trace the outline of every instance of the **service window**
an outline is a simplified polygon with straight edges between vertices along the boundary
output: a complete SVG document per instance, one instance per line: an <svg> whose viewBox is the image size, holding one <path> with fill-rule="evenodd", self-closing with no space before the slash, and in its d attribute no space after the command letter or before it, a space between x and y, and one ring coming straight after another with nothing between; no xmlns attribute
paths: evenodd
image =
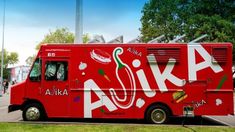
<svg viewBox="0 0 235 132"><path fill-rule="evenodd" d="M33 67L29 75L30 80L33 81L40 81L41 79L41 61L38 57L38 59L36 59L33 65Z"/></svg>
<svg viewBox="0 0 235 132"><path fill-rule="evenodd" d="M68 63L64 61L47 61L45 67L45 80L50 81L65 81L67 80L68 72Z"/></svg>

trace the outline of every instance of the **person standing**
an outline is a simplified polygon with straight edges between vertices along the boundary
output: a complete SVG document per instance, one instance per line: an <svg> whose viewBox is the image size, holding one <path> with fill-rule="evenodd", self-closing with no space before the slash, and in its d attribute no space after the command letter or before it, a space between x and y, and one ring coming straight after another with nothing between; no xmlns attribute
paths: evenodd
<svg viewBox="0 0 235 132"><path fill-rule="evenodd" d="M7 94L9 84L8 80L6 80L5 85L6 92Z"/></svg>
<svg viewBox="0 0 235 132"><path fill-rule="evenodd" d="M4 80L3 84L4 92L3 93L5 94L7 92L9 83L8 82L7 80Z"/></svg>
<svg viewBox="0 0 235 132"><path fill-rule="evenodd" d="M4 80L2 84L3 88L3 94L7 93L6 92L6 89L5 84L6 86L6 81Z"/></svg>

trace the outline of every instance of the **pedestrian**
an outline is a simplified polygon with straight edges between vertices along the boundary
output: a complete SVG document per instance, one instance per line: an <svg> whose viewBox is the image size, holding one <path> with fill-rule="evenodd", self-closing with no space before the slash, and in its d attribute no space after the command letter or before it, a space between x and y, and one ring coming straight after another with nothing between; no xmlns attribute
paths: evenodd
<svg viewBox="0 0 235 132"><path fill-rule="evenodd" d="M6 92L6 89L5 84L6 86L6 81L4 80L2 85L3 87L3 94L7 93Z"/></svg>
<svg viewBox="0 0 235 132"><path fill-rule="evenodd" d="M3 84L4 92L3 91L4 94L7 93L8 88L9 84L7 80L4 80Z"/></svg>
<svg viewBox="0 0 235 132"><path fill-rule="evenodd" d="M9 84L8 80L6 80L5 85L6 92L7 94Z"/></svg>
<svg viewBox="0 0 235 132"><path fill-rule="evenodd" d="M12 84L13 86L15 83L13 79Z"/></svg>

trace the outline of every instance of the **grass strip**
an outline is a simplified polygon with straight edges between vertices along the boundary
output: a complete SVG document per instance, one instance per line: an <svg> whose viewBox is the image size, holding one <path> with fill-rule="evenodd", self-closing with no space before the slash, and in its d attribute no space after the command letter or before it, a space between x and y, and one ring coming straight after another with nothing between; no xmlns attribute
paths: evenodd
<svg viewBox="0 0 235 132"><path fill-rule="evenodd" d="M110 124L63 124L65 125L59 124L38 124L18 123L0 123L0 132L113 132L148 132L152 131L163 132L183 132L190 132L194 131L207 132L222 132L220 131L227 132L234 132L235 128L231 127L221 126L176 126L168 125L170 126L164 125L134 125Z"/></svg>

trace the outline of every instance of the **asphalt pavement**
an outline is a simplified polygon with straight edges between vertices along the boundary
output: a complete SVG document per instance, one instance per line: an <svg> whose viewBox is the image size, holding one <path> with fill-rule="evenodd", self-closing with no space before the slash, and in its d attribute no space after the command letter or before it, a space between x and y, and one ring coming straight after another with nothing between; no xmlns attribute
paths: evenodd
<svg viewBox="0 0 235 132"><path fill-rule="evenodd" d="M22 120L21 114L23 113L21 111L17 111L9 113L8 112L8 107L10 103L10 97L9 93L11 92L6 93L8 94L3 94L1 98L0 96L0 122L14 122Z"/></svg>

